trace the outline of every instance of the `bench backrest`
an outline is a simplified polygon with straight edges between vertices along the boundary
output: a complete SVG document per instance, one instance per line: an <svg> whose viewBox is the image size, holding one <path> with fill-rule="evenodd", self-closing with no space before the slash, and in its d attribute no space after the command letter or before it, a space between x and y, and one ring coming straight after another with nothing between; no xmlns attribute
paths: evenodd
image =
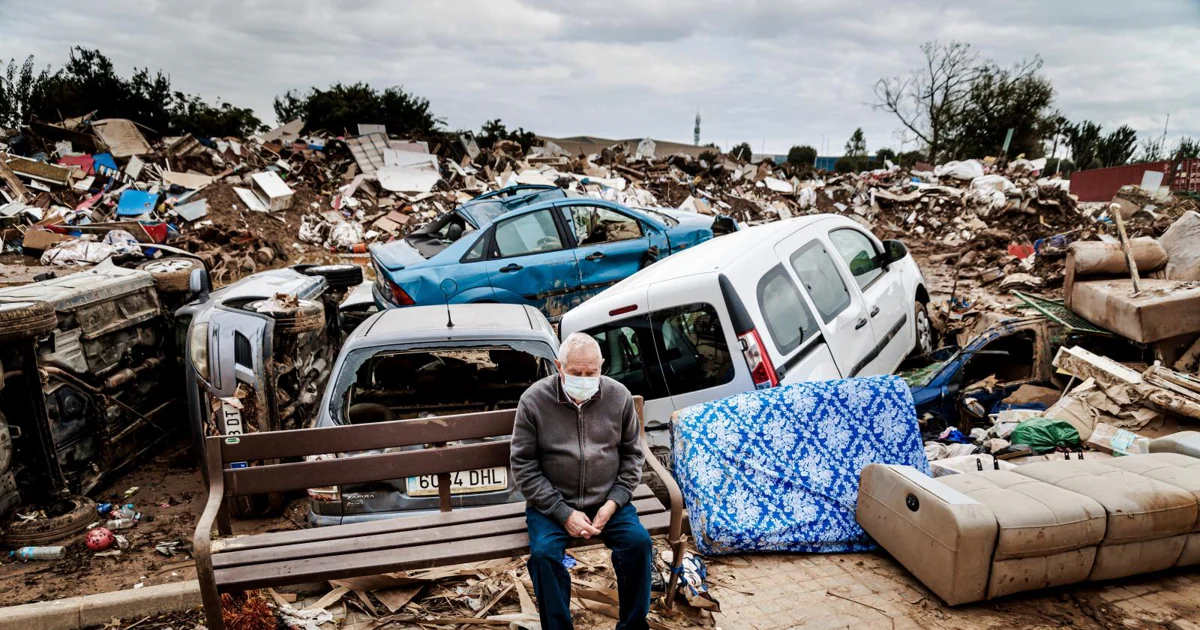
<svg viewBox="0 0 1200 630"><path fill-rule="evenodd" d="M237 496L297 490L318 487L384 481L420 475L437 475L441 510L450 511L450 473L482 468L508 466L511 436L516 409L505 410L366 424L255 433L236 436L211 436L206 439L209 476L219 475L223 480L225 496ZM335 457L296 462L270 463L274 460L398 448L421 445L425 448L347 457ZM642 399L639 395L634 401L639 418L643 418ZM449 442L486 439L480 443L444 445Z"/></svg>

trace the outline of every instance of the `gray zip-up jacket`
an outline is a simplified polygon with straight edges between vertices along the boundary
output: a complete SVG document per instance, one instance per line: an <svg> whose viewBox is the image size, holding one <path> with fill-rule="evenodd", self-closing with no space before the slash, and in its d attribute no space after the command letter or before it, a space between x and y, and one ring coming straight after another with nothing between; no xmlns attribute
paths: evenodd
<svg viewBox="0 0 1200 630"><path fill-rule="evenodd" d="M511 445L510 464L516 486L531 507L563 524L575 509L599 507L610 499L624 507L640 482L644 458L640 443L640 427L631 395L623 385L607 377L601 377L598 393L578 408L562 390L560 376L552 375L538 381L523 394L517 407Z"/></svg>

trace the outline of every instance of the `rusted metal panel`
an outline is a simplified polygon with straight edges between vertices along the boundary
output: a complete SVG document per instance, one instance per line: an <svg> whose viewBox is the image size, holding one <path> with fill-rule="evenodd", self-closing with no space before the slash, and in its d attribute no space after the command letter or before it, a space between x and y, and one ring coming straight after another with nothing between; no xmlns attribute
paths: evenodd
<svg viewBox="0 0 1200 630"><path fill-rule="evenodd" d="M1078 197L1080 201L1091 202L1111 201L1122 185L1141 184L1143 174L1147 171L1152 170L1166 173L1169 169L1170 163L1165 161L1088 170L1074 173L1071 177L1070 192Z"/></svg>
<svg viewBox="0 0 1200 630"><path fill-rule="evenodd" d="M1190 159L1176 163L1172 172L1172 161L1162 161L1082 171L1072 174L1070 192L1078 197L1080 201L1088 202L1111 201L1121 186L1140 184L1144 173L1148 171L1164 172L1163 185L1174 191L1200 192L1200 159Z"/></svg>

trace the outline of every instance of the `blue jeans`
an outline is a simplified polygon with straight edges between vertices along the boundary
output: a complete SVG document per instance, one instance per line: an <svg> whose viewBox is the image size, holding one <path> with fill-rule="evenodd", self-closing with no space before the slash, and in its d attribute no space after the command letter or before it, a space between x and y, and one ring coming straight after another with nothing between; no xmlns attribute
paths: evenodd
<svg viewBox="0 0 1200 630"><path fill-rule="evenodd" d="M617 511L603 529L600 538L612 552L612 563L616 572L619 601L619 620L616 630L646 630L650 601L653 546L649 534L639 521L635 508L627 504ZM568 630L573 628L569 607L571 583L569 573L562 563L567 544L573 538L556 521L531 508L527 508L526 515L531 550L529 566L542 625L545 630ZM581 510L592 519L597 509Z"/></svg>

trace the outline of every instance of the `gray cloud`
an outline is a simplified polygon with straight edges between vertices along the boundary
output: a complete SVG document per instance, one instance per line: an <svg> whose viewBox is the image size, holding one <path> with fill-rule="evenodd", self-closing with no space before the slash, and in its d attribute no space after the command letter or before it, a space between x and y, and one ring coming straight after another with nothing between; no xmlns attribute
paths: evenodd
<svg viewBox="0 0 1200 630"><path fill-rule="evenodd" d="M72 45L95 47L109 55L123 73L144 66L169 72L176 88L254 108L263 118L272 119L271 99L287 90L362 80L379 87L398 85L428 98L451 127L476 128L489 117L549 135L649 136L690 141L694 112L703 114L702 141L725 145L742 141L780 153L793 144L827 145L836 155L855 127L863 126L870 148L899 147L894 120L870 107L875 79L904 73L921 62L918 46L929 39L969 41L985 56L1007 65L1039 53L1057 90L1059 108L1071 119L1090 118L1108 127L1129 123L1145 136L1160 135L1166 114L1171 114L1171 137L1200 134L1200 4L1193 0L1058 2L1017 1L989 5L922 0L836 2L617 0L602 3L543 0L459 0L449 3L366 0L269 2L221 0L110 0L102 4L65 0L52 3L0 0L0 58L34 56L40 64L61 64Z"/></svg>

